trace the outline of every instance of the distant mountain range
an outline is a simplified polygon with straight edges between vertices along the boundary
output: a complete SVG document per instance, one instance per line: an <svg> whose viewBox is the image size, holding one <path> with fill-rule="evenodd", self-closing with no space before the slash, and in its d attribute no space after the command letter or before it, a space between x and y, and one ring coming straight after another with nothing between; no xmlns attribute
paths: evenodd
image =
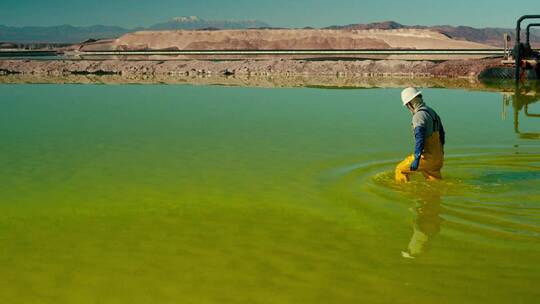
<svg viewBox="0 0 540 304"><path fill-rule="evenodd" d="M236 29L259 28L269 27L269 25L261 21L255 20L241 20L237 21L217 20L205 20L195 16L181 17L174 18L167 22L155 24L146 28L142 27L131 29L115 26L108 26L100 25L84 27L79 27L68 25L41 27L30 26L26 27L11 27L0 25L0 42L33 43L37 42L58 43L76 43L91 39L105 39L118 37L129 32L144 30L176 30L187 29L191 30L200 29Z"/></svg>
<svg viewBox="0 0 540 304"><path fill-rule="evenodd" d="M130 32L144 30L172 30L223 29L272 28L267 23L256 20L240 20L236 21L218 20L207 20L194 16L187 17L176 17L166 22L154 24L146 28L142 27L131 29L115 26L106 26L100 25L84 27L79 27L68 25L45 27L10 27L0 25L0 42L33 43L37 42L58 43L76 43L91 39L102 39L115 38ZM465 26L450 26L446 25L440 26L403 25L393 21L375 23L340 25L326 27L326 29L356 30L377 29L427 29L439 32L454 39L476 42L496 46L503 47L503 35L508 32L514 40L514 29L496 28L476 28ZM540 31L534 31L531 38L535 46L540 46Z"/></svg>
<svg viewBox="0 0 540 304"><path fill-rule="evenodd" d="M416 25L410 26L391 21L382 22L365 24L353 24L341 26L331 26L326 28L331 29L356 30L381 29L427 29L439 32L453 39L470 41L494 46L503 47L504 43L503 37L506 32L512 37L512 41L514 41L515 29L503 28L475 28L467 26L451 26L447 25L437 26L426 26ZM531 43L534 45L540 45L540 31L534 29L531 34ZM522 30L522 34L526 31Z"/></svg>
<svg viewBox="0 0 540 304"><path fill-rule="evenodd" d="M117 37L132 31L121 27L113 26L106 26L100 25L85 27L78 27L69 25L65 25L45 27L37 27L33 26L23 27L9 27L0 25L0 41L20 43L34 43L38 42L47 43L74 43L81 42L85 40L93 38L97 39L112 38Z"/></svg>

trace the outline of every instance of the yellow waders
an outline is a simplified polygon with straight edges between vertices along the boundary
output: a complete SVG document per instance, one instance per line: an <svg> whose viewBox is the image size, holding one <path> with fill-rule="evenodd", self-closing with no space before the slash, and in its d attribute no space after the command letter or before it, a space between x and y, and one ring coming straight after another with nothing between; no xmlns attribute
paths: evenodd
<svg viewBox="0 0 540 304"><path fill-rule="evenodd" d="M425 140L424 151L421 156L419 166L417 171L422 173L427 180L438 180L442 179L441 170L443 166L443 159L444 157L442 144L440 140L439 132L435 131L430 137ZM397 165L395 172L395 179L399 182L409 182L409 175L415 172L410 170L410 166L414 160L414 155L410 155Z"/></svg>

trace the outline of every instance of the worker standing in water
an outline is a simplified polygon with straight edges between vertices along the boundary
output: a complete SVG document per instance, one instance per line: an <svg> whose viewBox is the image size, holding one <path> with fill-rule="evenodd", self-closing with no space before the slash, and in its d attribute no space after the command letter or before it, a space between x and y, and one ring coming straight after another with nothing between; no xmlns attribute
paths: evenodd
<svg viewBox="0 0 540 304"><path fill-rule="evenodd" d="M427 180L438 180L442 179L441 170L443 166L445 137L445 131L441 120L437 113L424 103L421 92L414 88L410 87L403 90L401 94L403 105L407 107L412 114L412 123L415 142L414 154L409 156L396 166L395 175L396 182L408 182L411 174L417 171L422 172L424 176Z"/></svg>

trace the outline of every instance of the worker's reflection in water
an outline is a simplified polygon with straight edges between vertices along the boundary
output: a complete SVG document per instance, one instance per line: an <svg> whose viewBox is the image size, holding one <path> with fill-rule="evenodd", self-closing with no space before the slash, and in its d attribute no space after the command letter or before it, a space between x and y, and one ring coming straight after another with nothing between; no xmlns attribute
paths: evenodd
<svg viewBox="0 0 540 304"><path fill-rule="evenodd" d="M429 249L430 243L439 232L441 224L443 220L440 216L441 210L441 191L436 187L430 187L430 191L419 191L416 194L418 200L416 206L414 207L415 215L413 226L413 234L408 245L406 250L401 252L404 258L413 258L417 257Z"/></svg>

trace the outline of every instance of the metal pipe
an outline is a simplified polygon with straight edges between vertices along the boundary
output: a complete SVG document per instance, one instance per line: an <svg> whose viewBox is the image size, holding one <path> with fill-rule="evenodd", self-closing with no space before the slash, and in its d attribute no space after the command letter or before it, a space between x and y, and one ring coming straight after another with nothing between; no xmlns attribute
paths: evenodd
<svg viewBox="0 0 540 304"><path fill-rule="evenodd" d="M516 51L515 58L515 73L516 83L520 82L519 81L521 69L521 47L520 43L521 25L522 21L526 20L527 19L540 19L540 15L524 15L517 20L516 29L516 42L515 53Z"/></svg>
<svg viewBox="0 0 540 304"><path fill-rule="evenodd" d="M530 31L531 27L540 27L540 23L530 23L532 24L528 24L526 30L526 43L529 44L530 44Z"/></svg>
<svg viewBox="0 0 540 304"><path fill-rule="evenodd" d="M516 43L518 43L520 42L520 38L521 24L525 19L540 19L540 15L524 15L518 19L516 29Z"/></svg>

